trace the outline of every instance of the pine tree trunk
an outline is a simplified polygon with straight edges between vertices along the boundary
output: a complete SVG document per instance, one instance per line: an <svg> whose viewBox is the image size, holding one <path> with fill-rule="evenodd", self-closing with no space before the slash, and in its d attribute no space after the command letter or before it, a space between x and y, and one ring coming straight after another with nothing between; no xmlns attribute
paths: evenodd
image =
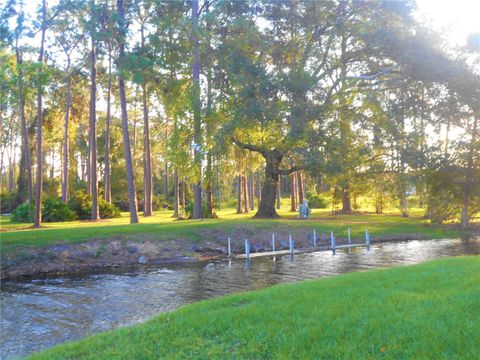
<svg viewBox="0 0 480 360"><path fill-rule="evenodd" d="M199 15L198 0L191 0L192 6L192 36L193 58L193 70L192 74L193 80L192 98L193 102L194 132L194 141L197 147L201 147L202 141L201 136L201 113L200 90L200 69L199 50L198 27L198 19ZM197 219L202 217L202 213L201 172L201 148L198 148L194 153L194 166L198 180L194 185L193 191L194 193L194 199L193 218Z"/></svg>
<svg viewBox="0 0 480 360"><path fill-rule="evenodd" d="M36 198L34 220L34 228L38 228L41 227L42 219L42 215L41 211L42 207L43 173L43 163L42 148L43 142L42 135L43 120L42 97L42 84L39 82L37 92L37 145L36 143L37 156L36 191ZM43 67L44 59L44 50L46 27L46 0L42 0L42 12L41 35L41 40L39 57L38 61Z"/></svg>
<svg viewBox="0 0 480 360"><path fill-rule="evenodd" d="M238 214L242 213L242 196L243 192L242 185L241 177L239 174L237 177L237 183L238 189L237 188L238 193L237 196L237 212Z"/></svg>
<svg viewBox="0 0 480 360"><path fill-rule="evenodd" d="M32 204L33 196L33 182L31 158L29 139L25 115L25 96L23 82L23 71L21 66L23 62L18 47L18 39L15 47L16 53L16 57L18 69L18 83L17 81L18 90L19 112L21 124L22 142L22 157L25 163L24 171L21 169L18 179L18 190L17 199L22 200L18 202L24 202L22 194L23 190L23 182L25 170L26 170L27 179L27 201Z"/></svg>
<svg viewBox="0 0 480 360"><path fill-rule="evenodd" d="M304 198L304 185L303 172L299 171L301 172L298 172L298 192L299 204L303 204Z"/></svg>
<svg viewBox="0 0 480 360"><path fill-rule="evenodd" d="M90 106L89 122L90 128L90 181L92 199L91 220L96 221L100 218L99 214L98 193L97 166L97 141L96 118L96 45L93 36L93 31L92 29L91 40L90 63ZM91 11L93 11L94 1L92 1L92 7Z"/></svg>
<svg viewBox="0 0 480 360"><path fill-rule="evenodd" d="M477 137L478 126L478 122L480 117L480 113L476 113L474 116L474 121L472 133L470 143L466 173L466 179L465 183L463 201L463 205L461 215L461 227L464 229L468 228L470 221L470 217L469 210L471 193L473 182L473 163Z"/></svg>
<svg viewBox="0 0 480 360"><path fill-rule="evenodd" d="M130 223L138 223L137 202L133 169L133 165L131 153L130 141L128 125L128 121L127 104L125 90L125 83L122 75L119 75L119 81L120 99L122 119L122 128L125 154L126 168L128 187L130 218ZM119 59L121 63L125 56L125 35L126 31L125 22L125 15L123 5L123 0L117 0L117 7L119 15L119 26L121 32L119 42Z"/></svg>
<svg viewBox="0 0 480 360"><path fill-rule="evenodd" d="M67 74L66 85L66 101L65 116L64 133L63 156L62 179L62 201L66 203L68 202L69 194L69 130L69 119L71 99L71 85L70 62L70 56L68 56L67 61L67 66L66 70Z"/></svg>
<svg viewBox="0 0 480 360"><path fill-rule="evenodd" d="M111 71L111 64L112 60L111 55L111 43L112 42L108 41L108 75L107 98L107 106L106 123L105 156L105 162L104 185L104 199L107 203L111 203L111 180L110 157L110 134L111 112L111 88L112 84Z"/></svg>
<svg viewBox="0 0 480 360"><path fill-rule="evenodd" d="M153 194L153 188L152 173L150 136L149 129L148 109L147 104L147 93L146 86L144 83L142 87L143 109L144 131L144 199L144 217L152 216L153 212L152 200ZM143 39L143 30L142 32L142 41Z"/></svg>
<svg viewBox="0 0 480 360"><path fill-rule="evenodd" d="M291 187L290 191L291 195L291 207L290 211L295 212L297 211L297 205L296 200L297 202L297 190L296 173L292 173L290 178L291 182Z"/></svg>
<svg viewBox="0 0 480 360"><path fill-rule="evenodd" d="M153 215L153 207L152 205L153 191L152 166L151 155L150 134L149 127L148 111L147 94L147 89L145 79L142 85L143 116L144 124L144 215L145 217ZM144 28L142 24L141 29L141 42L142 50L145 46ZM166 199L168 196L168 180L167 181L167 186ZM166 171L166 175L168 179L167 173Z"/></svg>
<svg viewBox="0 0 480 360"><path fill-rule="evenodd" d="M179 216L179 181L178 172L175 168L174 175L174 212L173 216L174 218L178 218Z"/></svg>
<svg viewBox="0 0 480 360"><path fill-rule="evenodd" d="M250 210L254 210L255 208L255 197L254 178L254 174L251 170L250 173L248 177L249 191L249 200Z"/></svg>
<svg viewBox="0 0 480 360"><path fill-rule="evenodd" d="M242 183L242 187L243 201L244 199L243 206L243 211L244 213L248 213L249 212L249 208L247 182L245 174L243 174L241 178Z"/></svg>

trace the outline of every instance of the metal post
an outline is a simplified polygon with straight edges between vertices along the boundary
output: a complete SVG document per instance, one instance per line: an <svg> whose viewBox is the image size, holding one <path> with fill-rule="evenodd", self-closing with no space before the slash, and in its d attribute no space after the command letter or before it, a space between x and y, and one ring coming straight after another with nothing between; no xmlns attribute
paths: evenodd
<svg viewBox="0 0 480 360"><path fill-rule="evenodd" d="M333 255L337 254L336 253L336 243L335 239L333 235L333 230L331 233L331 246Z"/></svg>
<svg viewBox="0 0 480 360"><path fill-rule="evenodd" d="M348 243L350 246L351 242L351 234L350 227L348 227Z"/></svg>
<svg viewBox="0 0 480 360"><path fill-rule="evenodd" d="M314 227L313 232L313 242L315 248L316 246L316 231Z"/></svg>
<svg viewBox="0 0 480 360"><path fill-rule="evenodd" d="M246 259L249 263L250 259L250 247L249 243L247 239L245 239L245 253Z"/></svg>
<svg viewBox="0 0 480 360"><path fill-rule="evenodd" d="M231 256L231 239L232 238L228 237L228 256Z"/></svg>
<svg viewBox="0 0 480 360"><path fill-rule="evenodd" d="M294 245L291 235L289 235L289 240L290 250L290 254L292 258L294 254Z"/></svg>
<svg viewBox="0 0 480 360"><path fill-rule="evenodd" d="M275 252L275 235L276 234L272 233L272 251Z"/></svg>

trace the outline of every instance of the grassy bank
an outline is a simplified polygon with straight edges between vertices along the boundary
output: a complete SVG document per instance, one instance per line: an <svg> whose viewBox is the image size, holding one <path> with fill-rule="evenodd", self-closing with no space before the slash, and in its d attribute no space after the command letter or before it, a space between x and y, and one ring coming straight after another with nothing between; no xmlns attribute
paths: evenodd
<svg viewBox="0 0 480 360"><path fill-rule="evenodd" d="M109 358L134 359L221 359L370 359L404 359L408 358L429 359L472 359L477 357L480 346L480 317L477 312L480 307L480 256L438 260L418 265L350 274L270 288L265 290L243 293L185 306L174 312L160 315L144 324L93 336L78 342L61 345L42 353L34 355L31 359L105 359Z"/></svg>
<svg viewBox="0 0 480 360"><path fill-rule="evenodd" d="M120 237L134 237L140 240L144 237L156 240L184 239L193 241L204 240L207 232L211 230L223 232L228 234L231 229L240 227L248 229L273 229L280 224L294 228L316 228L318 232L328 233L333 230L338 236L346 236L346 226L351 226L352 236L361 236L367 226L372 235L383 236L398 234L421 234L427 238L438 238L459 236L458 231L442 226L435 226L418 216L418 212L412 211L412 218L403 218L396 213L356 215L333 215L327 210L313 210L312 218L308 220L298 220L296 214L288 211L287 204L280 211L281 219L269 220L263 220L251 219L253 214L236 214L234 208L218 211L219 219L215 219L179 221L173 219L169 211L157 211L154 216L147 218L140 218L140 224L129 224L129 217L127 213L123 213L121 218L105 220L98 222L80 221L57 223L45 223L42 229L32 229L30 224L12 223L9 217L1 216L1 225L0 244L2 252L7 253L15 250L19 247L40 247L61 242L80 242L95 239L104 239Z"/></svg>

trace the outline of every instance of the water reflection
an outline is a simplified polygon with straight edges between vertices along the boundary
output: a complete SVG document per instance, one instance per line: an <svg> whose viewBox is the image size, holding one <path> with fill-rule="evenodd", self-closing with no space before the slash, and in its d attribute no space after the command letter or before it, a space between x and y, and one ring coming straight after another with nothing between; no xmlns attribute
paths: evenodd
<svg viewBox="0 0 480 360"><path fill-rule="evenodd" d="M376 268L416 263L439 257L469 254L480 254L480 238L468 240L413 241L373 245L368 253L363 247L347 250L337 250L335 257L328 251L295 255L293 261L289 255L265 258L252 258L248 269L242 260L226 260L190 265L173 265L162 268L137 268L114 273L34 280L26 282L6 282L2 284L1 303L1 330L2 334L1 359L21 356L69 340L79 339L89 334L143 321L158 313L173 310L181 305L238 291L257 289L276 284L296 281Z"/></svg>

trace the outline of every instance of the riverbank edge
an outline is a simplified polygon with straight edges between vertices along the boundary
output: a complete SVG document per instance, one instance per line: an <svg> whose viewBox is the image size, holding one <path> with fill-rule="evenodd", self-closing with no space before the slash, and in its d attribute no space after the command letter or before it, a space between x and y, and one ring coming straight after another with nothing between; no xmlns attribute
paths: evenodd
<svg viewBox="0 0 480 360"><path fill-rule="evenodd" d="M417 264L349 273L336 276L277 285L264 289L238 293L185 305L173 311L160 314L144 323L89 336L81 340L67 343L30 355L27 359L86 359L120 357L153 359L164 358L183 358L181 354L196 358L315 358L319 357L350 358L354 355L364 358L402 358L406 357L431 358L453 357L458 358L472 358L480 345L479 338L475 336L475 323L457 313L466 314L474 299L478 302L477 276L480 263L480 255L442 258ZM345 338L346 334L359 341L350 341ZM325 331L325 326L334 325L330 331Z"/></svg>
<svg viewBox="0 0 480 360"><path fill-rule="evenodd" d="M248 238L253 252L271 251L271 230L257 229L252 233L250 229L246 232L239 228L229 234L218 229L198 233L203 240L194 241L185 239L167 240L158 240L151 236L146 235L138 236L118 236L75 243L63 242L48 246L19 248L15 252L1 253L0 277L1 281L36 278L50 276L73 275L81 273L92 273L140 265L151 266L173 263L183 263L203 261L218 258L227 257L227 237L231 237L231 250L233 255L244 253L244 239ZM313 247L313 235L309 230L301 229L291 229L287 227L278 226L275 231L276 237L276 250L287 250L289 246L287 239L290 234L294 240L295 250L306 251L318 251L330 249L330 234L324 233L317 234L317 246ZM398 241L421 240L436 239L423 233L401 233L384 235L371 235L371 243ZM336 238L337 245L347 244L347 238ZM352 243L365 243L365 238L352 238Z"/></svg>

